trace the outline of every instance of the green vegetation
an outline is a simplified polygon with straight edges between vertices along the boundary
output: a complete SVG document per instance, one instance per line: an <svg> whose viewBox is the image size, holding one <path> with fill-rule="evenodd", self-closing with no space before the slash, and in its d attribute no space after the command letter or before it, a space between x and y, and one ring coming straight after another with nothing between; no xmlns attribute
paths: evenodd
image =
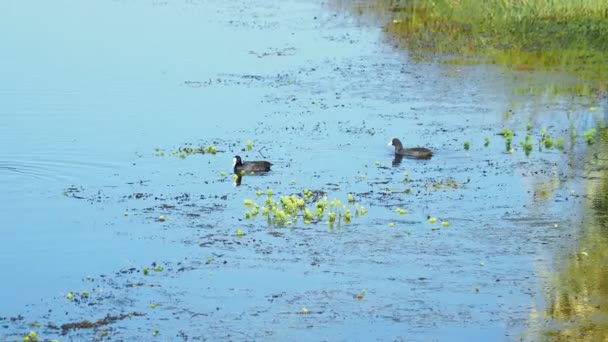
<svg viewBox="0 0 608 342"><path fill-rule="evenodd" d="M316 201L314 196L320 196L321 192L313 192L308 189L304 189L301 196L296 194L280 196L278 200L273 199L273 190L268 188L266 197L263 203L258 203L251 199L244 199L244 205L249 209L245 211L245 219L253 219L259 216L266 218L269 225L280 227L291 226L300 219L306 224L317 223L323 221L332 228L336 224L351 224L353 219L364 215L368 212L364 207L355 202L354 196L349 193L347 197L347 204L343 204L341 200L335 198L330 202L326 195Z"/></svg>
<svg viewBox="0 0 608 342"><path fill-rule="evenodd" d="M532 136L528 134L527 136L526 134L525 140L520 142L520 143L523 148L526 155L528 157L531 152L533 147L532 140Z"/></svg>
<svg viewBox="0 0 608 342"><path fill-rule="evenodd" d="M39 341L39 339L38 334L34 331L30 331L29 334L23 337L23 341L26 342L35 342Z"/></svg>
<svg viewBox="0 0 608 342"><path fill-rule="evenodd" d="M470 143L468 140L464 142L464 148L465 150L469 150L470 148Z"/></svg>
<svg viewBox="0 0 608 342"><path fill-rule="evenodd" d="M608 4L603 0L572 1L568 0L481 0L424 0L402 1L374 0L370 9L387 13L393 18L385 26L386 32L402 40L413 51L447 52L467 57L477 58L480 54L491 63L513 66L519 70L526 70L535 68L556 69L570 69L583 77L605 81L608 62Z"/></svg>
<svg viewBox="0 0 608 342"><path fill-rule="evenodd" d="M597 130L595 129L597 128L592 128L583 132L583 136L585 140L588 145L592 145L595 143Z"/></svg>
<svg viewBox="0 0 608 342"><path fill-rule="evenodd" d="M506 152L511 153L513 152L512 145L512 140L514 133L511 129L505 128L498 134L502 135L505 139L505 148Z"/></svg>
<svg viewBox="0 0 608 342"><path fill-rule="evenodd" d="M197 154L210 154L215 155L218 151L216 145L211 145L207 146L203 145L197 148L196 148L189 145L182 147L177 150L171 151L166 151L160 148L155 148L155 156L160 157L167 155L172 156L177 156L182 159L185 159L187 156Z"/></svg>
<svg viewBox="0 0 608 342"><path fill-rule="evenodd" d="M251 151L253 148L253 141L251 140L247 140L246 143L246 147L244 148L248 151Z"/></svg>

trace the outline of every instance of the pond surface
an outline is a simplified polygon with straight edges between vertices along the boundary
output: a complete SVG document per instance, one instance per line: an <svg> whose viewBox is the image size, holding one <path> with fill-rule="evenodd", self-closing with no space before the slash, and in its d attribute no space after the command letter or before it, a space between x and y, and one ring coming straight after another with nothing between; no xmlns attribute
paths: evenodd
<svg viewBox="0 0 608 342"><path fill-rule="evenodd" d="M591 189L605 183L605 138L588 147L580 137L570 141L570 130L585 131L607 117L606 94L589 99L549 98L516 90L546 82L567 82L568 75L506 71L498 67L414 61L391 44L379 26L363 23L346 12L315 1L100 1L95 4L67 1L5 1L0 4L0 28L3 44L0 56L0 205L1 211L0 268L3 272L0 294L0 340L20 340L31 331L48 340L284 340L288 338L319 340L533 340L545 335L545 310L556 305L548 295L565 257L579 255L573 247L583 233L582 222L605 228L605 219L589 223L591 206L606 197ZM263 204L268 187L277 197L311 190L346 203L349 192L369 213L337 226L299 221L287 227L269 226L263 217L245 219L246 198ZM274 169L266 175L245 175L237 188L231 179L232 157L237 154L248 160L270 159ZM530 121L535 140L544 126L554 137L566 137L565 150L537 148L527 157L520 145ZM385 143L396 136L407 146L428 146L436 152L431 160L405 159L393 167L394 152ZM178 154L184 146L217 146L217 154ZM505 152L505 138L497 134L505 127L515 131L512 153ZM95 324L64 325L87 320Z"/></svg>

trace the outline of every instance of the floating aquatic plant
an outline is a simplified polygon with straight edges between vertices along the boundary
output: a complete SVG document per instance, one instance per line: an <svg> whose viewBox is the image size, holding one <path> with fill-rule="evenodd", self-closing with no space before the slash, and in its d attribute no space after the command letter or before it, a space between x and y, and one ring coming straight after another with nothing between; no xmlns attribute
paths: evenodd
<svg viewBox="0 0 608 342"><path fill-rule="evenodd" d="M407 214L407 210L402 208L398 208L394 210L396 211L394 212L396 212L401 215L403 215Z"/></svg>
<svg viewBox="0 0 608 342"><path fill-rule="evenodd" d="M39 339L38 334L34 331L30 331L29 334L24 336L23 339L24 342L35 342L39 341Z"/></svg>
<svg viewBox="0 0 608 342"><path fill-rule="evenodd" d="M529 156L533 148L532 137L530 134L526 135L525 140L520 142L521 145L525 152L526 156Z"/></svg>
<svg viewBox="0 0 608 342"><path fill-rule="evenodd" d="M249 199L244 201L246 207L253 209L245 211L245 215L247 219L255 218L258 213L261 212L261 216L266 218L270 225L279 226L289 226L294 224L301 218L305 224L310 224L325 221L330 227L336 224L344 223L348 224L352 223L353 218L365 214L366 210L357 203L356 204L353 196L347 199L347 204L343 204L341 200L335 198L330 202L326 196L316 201L313 200L314 193L308 189L304 189L301 196L294 194L287 196L280 196L276 201L271 197L274 193L269 188L264 203L261 205ZM354 205L354 211L351 206Z"/></svg>
<svg viewBox="0 0 608 342"><path fill-rule="evenodd" d="M499 134L503 136L505 139L505 149L508 153L512 153L513 152L512 145L512 139L514 134L513 131L507 128L504 128Z"/></svg>
<svg viewBox="0 0 608 342"><path fill-rule="evenodd" d="M449 227L450 223L447 221L442 221L441 223L442 227L447 227L445 228Z"/></svg>
<svg viewBox="0 0 608 342"><path fill-rule="evenodd" d="M154 268L155 273L156 272L160 272L163 271L164 268L162 266L158 265L157 264Z"/></svg>
<svg viewBox="0 0 608 342"><path fill-rule="evenodd" d="M145 276L149 275L149 269L150 268L147 267L143 268L142 273L143 271L143 275L147 275Z"/></svg>
<svg viewBox="0 0 608 342"><path fill-rule="evenodd" d="M364 298L366 293L366 289L362 289L361 292L360 292L354 296L357 300L363 300Z"/></svg>
<svg viewBox="0 0 608 342"><path fill-rule="evenodd" d="M583 132L583 136L585 140L588 145L592 145L595 143L596 137L596 132L597 132L596 128L591 128Z"/></svg>
<svg viewBox="0 0 608 342"><path fill-rule="evenodd" d="M437 218L433 217L429 217L428 220L429 223L434 224L437 222Z"/></svg>
<svg viewBox="0 0 608 342"><path fill-rule="evenodd" d="M309 313L309 309L305 307L302 307L300 311L302 314L307 314Z"/></svg>
<svg viewBox="0 0 608 342"><path fill-rule="evenodd" d="M71 291L67 293L65 297L69 300L72 301L74 300L74 296L73 291L72 293Z"/></svg>
<svg viewBox="0 0 608 342"><path fill-rule="evenodd" d="M253 141L251 140L247 140L246 143L246 149L247 151L251 151L253 148Z"/></svg>
<svg viewBox="0 0 608 342"><path fill-rule="evenodd" d="M484 147L488 147L490 143L490 141L489 137L485 137L484 140Z"/></svg>
<svg viewBox="0 0 608 342"><path fill-rule="evenodd" d="M237 229L235 234L236 234L237 237L241 237L245 235L244 234L243 230L239 229Z"/></svg>
<svg viewBox="0 0 608 342"><path fill-rule="evenodd" d="M464 148L465 150L469 150L470 148L470 143L468 140L464 142Z"/></svg>

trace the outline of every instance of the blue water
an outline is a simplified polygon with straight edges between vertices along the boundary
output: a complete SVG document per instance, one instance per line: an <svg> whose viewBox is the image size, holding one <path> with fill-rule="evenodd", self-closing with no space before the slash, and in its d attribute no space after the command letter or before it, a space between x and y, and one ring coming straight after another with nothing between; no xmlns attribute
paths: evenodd
<svg viewBox="0 0 608 342"><path fill-rule="evenodd" d="M527 171L551 169L567 175L551 196L559 197L582 191L577 169L584 162L574 153L585 147L574 146L569 159L556 150L525 157L514 139L515 154L503 153L504 141L494 133L507 126L522 131L529 119L539 126L551 122L558 133L570 123L560 113L568 103L554 101L539 109L522 109L519 116L504 118L513 102L526 104L530 96L511 96L518 83L498 68L480 65L464 67L412 61L388 45L379 27L360 24L346 14L315 2L119 1L80 2L72 1L8 1L0 2L0 235L0 267L3 281L0 287L0 318L24 315L24 321L0 325L1 339L19 337L31 330L28 321L60 324L125 312L146 312L145 319L133 318L110 325L110 339L147 339L158 328L161 340L175 340L181 332L211 339L274 339L300 338L338 340L424 340L511 339L525 329L528 312L540 300L534 289L540 285L535 262L551 259L545 242L556 238L554 230L531 231L530 227L568 226L580 210L578 201L538 203L531 196L536 184L553 179L551 172L532 176ZM303 188L327 191L331 198L353 192L370 213L349 226L331 231L323 224L278 230L283 237L270 236L263 219L244 221L243 201L270 186L278 194L300 193ZM244 178L242 187L234 187L228 175L235 153L247 160L269 158L274 164L271 174ZM399 136L406 145L427 145L437 152L431 161L406 160L397 168L391 168L392 154L385 142ZM189 143L218 146L218 155L156 156L156 147L168 154ZM72 303L64 297L69 291L93 290L96 298L92 305ZM138 272L122 274L120 270L148 267L154 262L162 263L168 271L146 278ZM461 185L455 189L429 190L428 186L451 177ZM594 119L577 106L577 126L588 127ZM429 215L451 222L450 228L438 229L426 221ZM90 340L100 329L73 332L68 338ZM40 328L45 339L59 336L58 330ZM368 291L363 301L352 299L363 287ZM135 193L152 194L142 201L128 197ZM403 217L393 212L399 206L411 211ZM253 151L242 151L249 139L255 142ZM187 202L171 199L186 193L192 198ZM410 174L411 185L401 183L405 170ZM248 233L242 240L235 237L237 227ZM471 152L462 148L464 139L472 142ZM140 281L150 286L130 288L129 284ZM414 194L397 193L410 185ZM485 136L491 137L491 146L483 148ZM177 206L176 210L160 208L163 203ZM150 310L149 303L160 303L159 310ZM154 221L161 214L167 216L167 222ZM528 216L532 222L512 220ZM306 306L312 314L299 313Z"/></svg>

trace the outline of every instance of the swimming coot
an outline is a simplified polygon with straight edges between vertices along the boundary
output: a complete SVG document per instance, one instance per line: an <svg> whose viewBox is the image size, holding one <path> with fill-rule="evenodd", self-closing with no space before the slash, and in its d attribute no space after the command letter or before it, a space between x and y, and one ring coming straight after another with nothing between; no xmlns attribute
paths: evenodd
<svg viewBox="0 0 608 342"><path fill-rule="evenodd" d="M243 162L240 156L236 155L233 160L234 173L239 174L243 171L248 173L251 172L266 172L270 171L272 163L265 161L251 161Z"/></svg>
<svg viewBox="0 0 608 342"><path fill-rule="evenodd" d="M400 140L394 137L388 144L388 146L394 146L395 150L395 154L412 158L421 159L427 159L431 158L433 153L430 149L422 147L404 148Z"/></svg>

